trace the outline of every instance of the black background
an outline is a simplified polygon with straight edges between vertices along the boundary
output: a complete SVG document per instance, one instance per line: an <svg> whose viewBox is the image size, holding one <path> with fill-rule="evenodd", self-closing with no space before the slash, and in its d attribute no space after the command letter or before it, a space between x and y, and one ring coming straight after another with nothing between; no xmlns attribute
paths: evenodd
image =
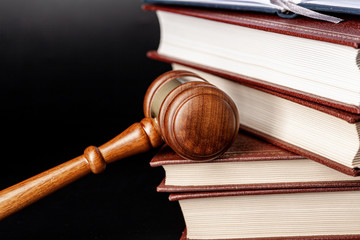
<svg viewBox="0 0 360 240"><path fill-rule="evenodd" d="M1 132L2 140L0 164L0 185L2 189L82 154L84 149L90 145L99 146L115 136L133 123L141 120L143 116L142 103L147 87L160 74L171 69L169 65L147 59L146 51L158 48L160 32L155 13L142 11L140 0L23 0L23 1L0 1L0 50ZM108 165L106 171L98 175L91 174L79 180L0 222L0 239L179 239L184 226L180 208L177 203L168 202L168 194L156 192L156 187L164 176L162 168L150 168L149 162L156 151L133 157Z"/></svg>

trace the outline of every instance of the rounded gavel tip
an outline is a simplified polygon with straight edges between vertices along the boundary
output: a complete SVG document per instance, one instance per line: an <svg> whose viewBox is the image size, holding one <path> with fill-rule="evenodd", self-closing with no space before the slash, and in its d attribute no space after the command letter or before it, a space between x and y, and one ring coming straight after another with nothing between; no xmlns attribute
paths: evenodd
<svg viewBox="0 0 360 240"><path fill-rule="evenodd" d="M144 101L144 110L146 115L157 118L161 135L165 142L176 152L184 158L195 160L211 160L221 155L231 146L237 135L239 128L239 117L236 105L229 96L194 73L180 70L181 71L171 71L164 74L157 78L149 88ZM153 105L160 105L157 98L161 98L161 105L158 110L153 110ZM167 96L162 96L160 93L164 92L162 88L166 88L170 86L173 87L165 91Z"/></svg>
<svg viewBox="0 0 360 240"><path fill-rule="evenodd" d="M204 80L194 73L188 71L182 70L173 70L164 73L159 76L151 83L146 92L143 103L144 116L148 118L156 117L151 112L152 108L151 106L155 99L156 101L156 96L161 90L168 83L171 83L172 81L176 82L177 79L181 79L183 77L193 77L198 81L206 81ZM160 96L160 98L162 97L166 97L164 96Z"/></svg>

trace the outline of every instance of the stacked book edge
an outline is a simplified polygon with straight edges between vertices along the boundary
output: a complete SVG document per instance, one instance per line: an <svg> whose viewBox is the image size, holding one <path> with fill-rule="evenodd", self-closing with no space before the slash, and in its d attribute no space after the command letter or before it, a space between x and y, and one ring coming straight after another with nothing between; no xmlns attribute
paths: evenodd
<svg viewBox="0 0 360 240"><path fill-rule="evenodd" d="M156 11L161 29L161 38L158 50L149 52L147 57L171 64L173 69L192 71L224 91L233 99L239 110L241 127L238 137L232 147L220 158L210 162L196 162L181 158L167 146L163 147L150 163L152 167L164 167L165 177L156 190L170 194L169 200L179 202L187 226L180 239L330 239L360 239L360 209L357 203L360 198L360 169L360 71L359 67L360 19L349 15L343 23L335 24L321 22L306 18L284 19L266 14L163 5L144 5L145 10Z"/></svg>

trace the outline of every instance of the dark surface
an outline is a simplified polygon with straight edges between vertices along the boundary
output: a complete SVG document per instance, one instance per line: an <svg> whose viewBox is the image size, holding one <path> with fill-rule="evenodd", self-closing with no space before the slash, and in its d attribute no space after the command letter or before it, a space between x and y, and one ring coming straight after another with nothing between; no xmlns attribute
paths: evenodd
<svg viewBox="0 0 360 240"><path fill-rule="evenodd" d="M170 69L169 65L146 59L146 51L157 48L160 33L155 13L141 11L141 2L132 0L73 1L65 0L44 1L39 0L25 1L0 1L0 57L1 135L3 140L0 163L0 189L5 188L79 155L90 145L98 146L115 136L130 125L143 117L142 106L143 97L150 82L162 73ZM177 203L169 202L165 193L156 193L156 187L164 176L162 168L150 168L149 162L156 151L148 153L111 164L101 175L91 174L0 222L1 240L12 239L179 239L184 226L180 208Z"/></svg>

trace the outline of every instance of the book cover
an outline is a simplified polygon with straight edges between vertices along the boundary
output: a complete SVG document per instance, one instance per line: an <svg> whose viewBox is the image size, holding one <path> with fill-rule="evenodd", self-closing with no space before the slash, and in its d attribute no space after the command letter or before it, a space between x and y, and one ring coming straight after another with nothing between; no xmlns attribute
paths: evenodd
<svg viewBox="0 0 360 240"><path fill-rule="evenodd" d="M191 71L199 75L224 91L234 100L238 108L240 116L240 128L250 132L273 144L318 162L342 172L354 176L360 175L359 166L360 149L359 132L360 116L312 102L251 85L239 84L221 77L179 65L173 64L173 68Z"/></svg>
<svg viewBox="0 0 360 240"><path fill-rule="evenodd" d="M261 0L245 1L211 0L201 1L203 0L144 0L143 2L147 3L158 4L168 4L184 6L190 6L210 8L215 8L235 10L246 11L253 11L267 13L277 13L281 17L288 18L292 18L296 16L295 14L285 13L286 10L283 5L280 5L278 1L265 1ZM341 1L337 2L331 1L318 1L316 2L300 0L301 1L294 1L293 4L309 9L317 11L337 13L348 14L360 14L360 4L356 1L346 1L348 2Z"/></svg>
<svg viewBox="0 0 360 240"><path fill-rule="evenodd" d="M211 83L216 85L225 91L234 99L238 101L238 106L243 101L239 99L240 89L236 90L238 85L243 87L239 88L246 88L255 89L261 92L274 96L274 98L278 98L278 97L314 110L312 114L317 114L318 111L342 120L355 126L355 129L360 120L360 115L341 110L337 108L327 106L314 101L308 101L290 93L290 95L275 91L270 87L265 88L257 84L243 80L238 76L237 80L224 78L224 74L217 75L217 73L207 68L203 69L195 65L190 68L180 64L173 64L173 68L193 71L201 75L206 79L208 78L212 79L215 75L216 81ZM360 172L358 167L349 166L339 162L340 161L327 156L326 149L325 149L320 152L322 153L307 149L307 147L297 144L296 139L291 143L287 140L283 140L284 137L275 137L271 134L265 133L253 127L250 127L243 123L240 117L241 128L252 133L273 144L290 151L311 159L342 172L352 176L358 176ZM338 140L340 144L359 144L358 137L356 137L357 141L349 142L338 139L333 140L335 145ZM291 112L291 115L299 115L295 118L300 119L312 118L314 116L303 116L300 112ZM162 61L162 57L158 58L156 52L150 52L150 57ZM251 108L251 112L244 112L244 109L239 109L240 114L247 115L254 115ZM293 135L294 131L288 128L285 128L285 135ZM308 124L306 123L300 123L305 129ZM263 124L268 125L269 123L265 121ZM354 133L358 136L357 129ZM326 129L320 132L322 135ZM317 124L323 125L321 121ZM279 123L276 128L281 127Z"/></svg>
<svg viewBox="0 0 360 240"><path fill-rule="evenodd" d="M344 103L331 99L319 96L309 93L290 88L276 84L264 81L260 79L252 78L247 76L224 70L216 68L210 67L200 64L198 64L173 57L166 56L158 53L158 52L154 50L152 51L148 51L147 56L152 59L164 62L181 64L181 65L197 69L201 71L205 71L242 84L248 84L281 93L301 99L312 102L338 109L346 111L351 113L360 114L360 106L349 104Z"/></svg>
<svg viewBox="0 0 360 240"><path fill-rule="evenodd" d="M340 24L327 23L301 18L291 21L287 19L280 19L273 16L259 14L194 8L187 8L152 5L145 5L143 9L158 11L161 28L161 41L157 52L149 52L149 57L160 58L164 61L170 61L213 71L235 81L244 81L287 94L293 94L301 98L355 113L360 113L360 97L357 91L360 87L357 83L359 76L359 68L357 64L359 52L358 48L360 41L360 19L352 17ZM183 28L183 24L192 27Z"/></svg>
<svg viewBox="0 0 360 240"><path fill-rule="evenodd" d="M168 146L164 146L153 158L149 164L153 167L163 167L165 171L166 176L156 190L160 192L180 192L211 191L221 191L255 189L306 188L323 187L333 187L360 186L360 180L356 177L349 176L311 160L285 150L274 145L268 143L244 131L240 131L235 141L228 151L221 157L212 161L202 162L184 159L177 154Z"/></svg>
<svg viewBox="0 0 360 240"><path fill-rule="evenodd" d="M179 201L186 224L186 228L181 239L281 239L351 239L359 239L360 235L358 226L359 222L357 215L360 210L357 203L360 196L360 187L348 187L346 188L325 188L281 189L268 190L213 192L179 193L170 194L170 201Z"/></svg>
<svg viewBox="0 0 360 240"><path fill-rule="evenodd" d="M357 16L349 16L348 19L340 24L333 24L305 18L291 19L292 20L278 18L276 16L252 13L248 12L241 12L222 10L215 10L203 8L190 8L174 6L146 4L142 6L144 10L155 11L163 11L200 18L226 23L238 26L242 26L256 29L278 33L287 35L339 44L356 48L359 48L360 40L360 32L359 28L360 20Z"/></svg>

